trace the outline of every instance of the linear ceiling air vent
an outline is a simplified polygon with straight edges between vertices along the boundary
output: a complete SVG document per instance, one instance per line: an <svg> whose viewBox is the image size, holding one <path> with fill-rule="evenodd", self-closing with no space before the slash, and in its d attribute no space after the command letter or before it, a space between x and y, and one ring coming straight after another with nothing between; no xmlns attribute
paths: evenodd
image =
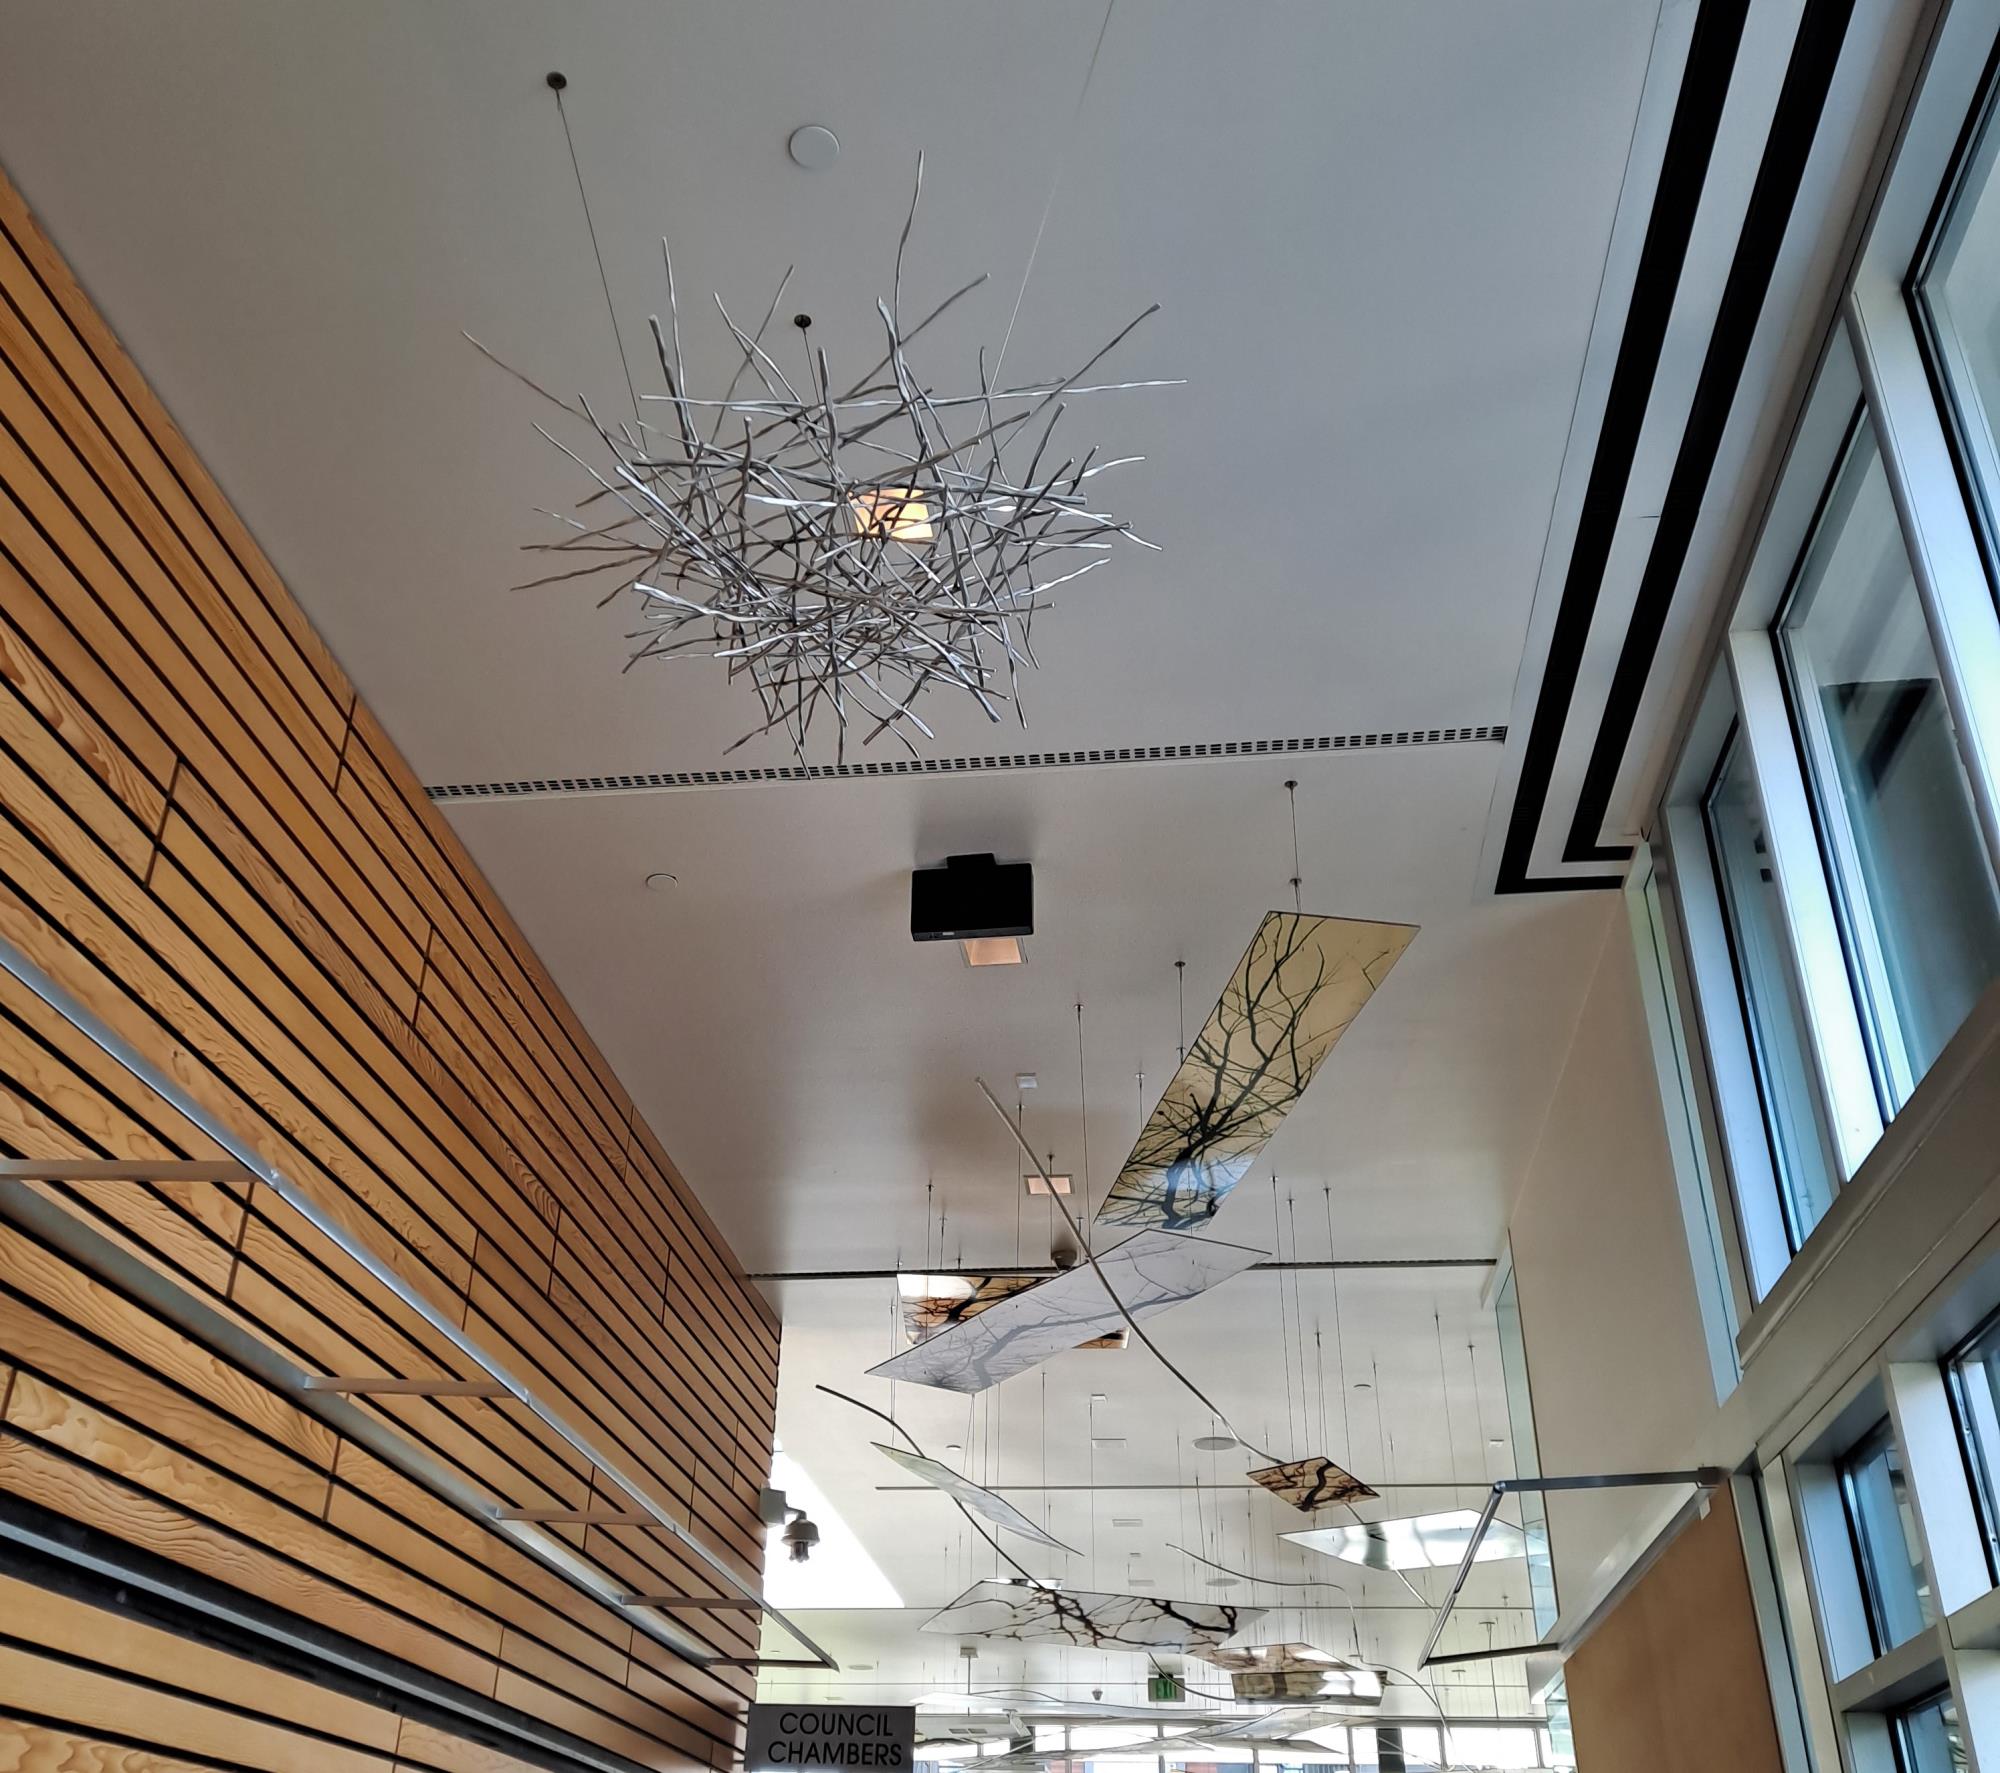
<svg viewBox="0 0 2000 1773"><path fill-rule="evenodd" d="M541 798L682 791L766 784L1159 763L1300 753L1385 749L1505 741L1508 729L1503 723L1292 737L1126 746L980 756L892 758L851 763L778 765L769 767L645 772L611 775L439 784L425 790L437 802L510 798Z"/></svg>

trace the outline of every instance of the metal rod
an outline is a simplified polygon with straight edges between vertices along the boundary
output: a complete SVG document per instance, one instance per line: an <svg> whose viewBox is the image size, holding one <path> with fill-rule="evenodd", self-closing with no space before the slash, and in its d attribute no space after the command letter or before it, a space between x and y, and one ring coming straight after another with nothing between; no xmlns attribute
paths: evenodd
<svg viewBox="0 0 2000 1773"><path fill-rule="evenodd" d="M1444 1653L1426 1658L1422 1666L1426 1668L1454 1664L1494 1661L1557 1652L1562 1648L1556 1641L1544 1640L1528 1644Z"/></svg>
<svg viewBox="0 0 2000 1773"><path fill-rule="evenodd" d="M83 1160L13 1159L0 1161L0 1181L85 1182L153 1182L184 1181L235 1184L253 1183L259 1179L245 1164L224 1160L134 1160L89 1159Z"/></svg>
<svg viewBox="0 0 2000 1773"><path fill-rule="evenodd" d="M816 1668L825 1666L811 1659L796 1659L753 1657L715 1657L710 1659L708 1667L738 1667L754 1669L773 1668Z"/></svg>
<svg viewBox="0 0 2000 1773"><path fill-rule="evenodd" d="M653 1498L654 1485L585 1428L574 1423L526 1377L511 1377L507 1360L486 1348L459 1321L455 1304L438 1300L380 1253L333 1208L293 1180L152 1063L10 941L0 937L0 965L236 1159L246 1170L439 1332L468 1359L503 1383L549 1428L598 1469L609 1483L637 1500L650 1513L651 1523L672 1536L731 1590L758 1601L760 1611L817 1659L816 1665L837 1671L839 1664L690 1529L673 1519L672 1504ZM697 1664L707 1659L703 1652L681 1651Z"/></svg>
<svg viewBox="0 0 2000 1773"><path fill-rule="evenodd" d="M1687 1484L1711 1491L1726 1480L1727 1473L1715 1466L1683 1470L1621 1474L1501 1479L1495 1482L1493 1488L1502 1494L1564 1492L1614 1488L1659 1487Z"/></svg>
<svg viewBox="0 0 2000 1773"><path fill-rule="evenodd" d="M1504 1479L1494 1482L1417 1661L1420 1667L1428 1666L1452 1610L1474 1564L1481 1543L1505 1495L1693 1484L1700 1499L1726 1480L1726 1473L1714 1466L1675 1471Z"/></svg>
<svg viewBox="0 0 2000 1773"><path fill-rule="evenodd" d="M302 1389L356 1395L492 1398L507 1398L513 1394L498 1380L469 1380L453 1378L401 1378L390 1376L316 1376L305 1379Z"/></svg>
<svg viewBox="0 0 2000 1773"><path fill-rule="evenodd" d="M1250 1264L1247 1271L1290 1272L1420 1269L1492 1269L1498 1259L1487 1257L1267 1260ZM746 1277L753 1282L845 1282L896 1279L902 1273L917 1272L907 1267L834 1270L768 1271L751 1273ZM920 1272L943 1277L977 1278L1027 1276L1042 1278L1063 1272L1052 1265L1030 1266L996 1264L988 1267L924 1268Z"/></svg>
<svg viewBox="0 0 2000 1773"><path fill-rule="evenodd" d="M494 1510L494 1518L503 1521L518 1521L549 1525L657 1527L659 1523L650 1513L608 1509L573 1509L558 1507L502 1507Z"/></svg>
<svg viewBox="0 0 2000 1773"><path fill-rule="evenodd" d="M625 1607L669 1610L757 1611L759 1603L739 1597L694 1597L667 1595L627 1595L620 1600Z"/></svg>
<svg viewBox="0 0 2000 1773"><path fill-rule="evenodd" d="M1099 1483L994 1483L981 1486L995 1493L1010 1492L1043 1493L1047 1492L1104 1493L1176 1492L1189 1491L1209 1492L1242 1491L1269 1494L1265 1486L1250 1482L1168 1482L1122 1483L1108 1481ZM1404 1491L1466 1490L1483 1488L1477 1481L1453 1480L1381 1482L1369 1486L1381 1494ZM936 1493L936 1486L921 1484L878 1483L874 1488L879 1493Z"/></svg>

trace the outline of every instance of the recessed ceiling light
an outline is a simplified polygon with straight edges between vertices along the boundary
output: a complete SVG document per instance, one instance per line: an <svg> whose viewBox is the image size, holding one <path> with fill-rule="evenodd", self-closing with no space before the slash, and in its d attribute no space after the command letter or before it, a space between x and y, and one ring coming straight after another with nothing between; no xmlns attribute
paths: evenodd
<svg viewBox="0 0 2000 1773"><path fill-rule="evenodd" d="M1102 1403L1107 1401L1107 1394L1095 1392L1088 1394L1088 1402L1092 1404Z"/></svg>
<svg viewBox="0 0 2000 1773"><path fill-rule="evenodd" d="M840 151L840 143L835 133L824 125L808 124L794 130L788 140L788 156L802 169L816 171L827 169L835 163Z"/></svg>
<svg viewBox="0 0 2000 1773"><path fill-rule="evenodd" d="M1144 1527L1143 1517L1112 1517L1111 1525L1115 1527L1130 1528Z"/></svg>
<svg viewBox="0 0 2000 1773"><path fill-rule="evenodd" d="M658 892L669 890L677 884L677 876L671 872L657 871L645 875L643 884L649 890Z"/></svg>
<svg viewBox="0 0 2000 1773"><path fill-rule="evenodd" d="M960 941L960 946L966 965L975 968L1024 964L1025 953L1021 940L1016 937L976 937Z"/></svg>
<svg viewBox="0 0 2000 1773"><path fill-rule="evenodd" d="M1045 1196L1051 1193L1068 1197L1072 1191L1072 1178L1065 1174L1053 1174L1046 1177L1030 1174L1026 1179L1027 1193L1032 1196Z"/></svg>
<svg viewBox="0 0 2000 1773"><path fill-rule="evenodd" d="M1016 1074L1015 1083L1018 1091L1026 1091L1036 1089L1038 1085L1038 1075L1031 1072L1025 1072Z"/></svg>
<svg viewBox="0 0 2000 1773"><path fill-rule="evenodd" d="M1216 1452L1228 1450L1240 1444L1233 1435L1213 1434L1197 1437L1192 1444L1198 1450Z"/></svg>
<svg viewBox="0 0 2000 1773"><path fill-rule="evenodd" d="M1372 1384L1368 1381L1356 1381L1351 1389L1358 1391L1367 1391L1372 1390Z"/></svg>
<svg viewBox="0 0 2000 1773"><path fill-rule="evenodd" d="M947 1443L945 1450L947 1453L957 1455L963 1453L963 1446L959 1443Z"/></svg>
<svg viewBox="0 0 2000 1773"><path fill-rule="evenodd" d="M1126 1444L1126 1437L1100 1436L1092 1436L1091 1441L1093 1446L1122 1446Z"/></svg>
<svg viewBox="0 0 2000 1773"><path fill-rule="evenodd" d="M1498 1436L1493 1436L1488 1439L1488 1446L1496 1449L1505 1447L1505 1442L1504 1437Z"/></svg>
<svg viewBox="0 0 2000 1773"><path fill-rule="evenodd" d="M1219 1589L1233 1587L1238 1585L1238 1578L1231 1576L1218 1574L1206 1578L1206 1586Z"/></svg>

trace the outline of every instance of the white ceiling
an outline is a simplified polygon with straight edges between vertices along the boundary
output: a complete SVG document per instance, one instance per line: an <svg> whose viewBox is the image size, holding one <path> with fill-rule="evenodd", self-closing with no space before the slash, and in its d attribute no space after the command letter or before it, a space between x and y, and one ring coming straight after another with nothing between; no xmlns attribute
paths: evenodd
<svg viewBox="0 0 2000 1773"><path fill-rule="evenodd" d="M754 322L786 265L836 364L868 352L918 149L929 159L909 282L914 305L991 270L925 364L952 382L1004 331L1043 206L1060 175L1007 363L1027 376L1070 367L1151 300L1164 304L1110 367L1188 385L1077 400L1072 439L1149 459L1096 484L1166 552L1124 554L1041 623L1025 734L935 702L941 755L1474 724L1506 719L1656 14L1657 0L1118 5L1078 124L1070 125L1102 12L1086 5L514 3L7 2L0 9L0 157L420 774L433 783L710 767L749 722L743 699L705 662L621 672L626 621L580 594L512 591L543 506L574 494L531 400L460 339L469 330L545 384L615 405L624 388L545 71L564 69L577 150L635 364L661 292L657 237L670 231L697 363L720 363L708 290ZM1047 1213L1022 1215L1012 1149L972 1085L1036 1071L1028 1134L1068 1167L1105 1184L1174 1057L1178 958L1194 1027L1264 910L1290 901L1286 775L1296 774L1305 909L1421 923L1423 932L1268 1153L1313 1248L1354 1256L1490 1255L1538 1132L1590 970L1617 916L1611 898L1490 901L1475 886L1501 748L1469 746L453 806L453 820L751 1269L886 1267L923 1249L927 1201L949 1212L948 1255L1044 1258ZM859 1432L819 1413L804 1382L887 1352L885 1286L788 1287L784 1433L880 1558L938 1562L949 1536L905 1539ZM971 848L1035 862L1039 924L1026 968L977 974L906 937L908 869ZM1204 1431L1136 1351L1106 1358L1107 1391L1158 1435ZM1261 1410L1280 1351L1276 1326L1217 1344L1216 1388ZM1435 1372L1429 1313L1381 1307L1384 1368ZM1217 1230L1252 1243L1270 1238L1271 1168L1259 1168ZM840 132L840 164L810 175L785 159L787 132L809 120ZM1444 1408L1413 1404L1407 1444L1438 1457ZM1164 1438L1135 1442L1133 1480L1168 1481ZM783 762L768 740L729 761Z"/></svg>

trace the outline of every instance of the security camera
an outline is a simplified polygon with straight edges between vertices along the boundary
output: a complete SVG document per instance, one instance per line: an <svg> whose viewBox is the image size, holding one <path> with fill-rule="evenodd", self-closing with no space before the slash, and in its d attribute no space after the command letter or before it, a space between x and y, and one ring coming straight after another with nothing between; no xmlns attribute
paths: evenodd
<svg viewBox="0 0 2000 1773"><path fill-rule="evenodd" d="M792 1561L802 1563L807 1561L820 1536L819 1529L802 1510L793 1510L782 1534L782 1540L787 1547Z"/></svg>

